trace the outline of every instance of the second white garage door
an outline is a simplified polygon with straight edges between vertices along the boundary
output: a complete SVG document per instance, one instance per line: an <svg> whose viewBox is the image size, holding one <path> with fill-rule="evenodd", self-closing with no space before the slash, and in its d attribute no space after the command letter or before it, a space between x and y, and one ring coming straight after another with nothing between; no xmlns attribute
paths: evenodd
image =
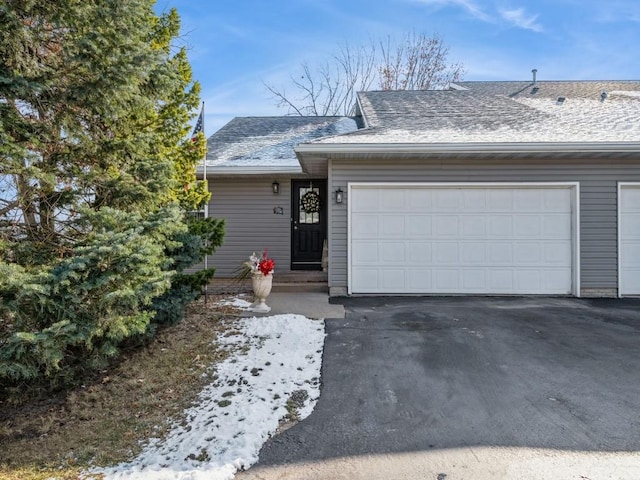
<svg viewBox="0 0 640 480"><path fill-rule="evenodd" d="M619 224L619 296L633 296L640 295L640 183L620 183L618 192Z"/></svg>
<svg viewBox="0 0 640 480"><path fill-rule="evenodd" d="M400 294L404 293L469 294L575 294L577 278L575 263L577 244L577 185L571 184L506 184L488 185L416 184L349 184L349 293Z"/></svg>

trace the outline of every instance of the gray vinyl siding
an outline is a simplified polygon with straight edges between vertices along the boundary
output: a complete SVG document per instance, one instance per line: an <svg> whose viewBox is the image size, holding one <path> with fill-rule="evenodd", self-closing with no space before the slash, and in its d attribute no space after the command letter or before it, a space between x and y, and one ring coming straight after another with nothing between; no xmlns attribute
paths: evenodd
<svg viewBox="0 0 640 480"><path fill-rule="evenodd" d="M209 186L212 196L209 206L209 217L224 219L226 224L224 243L208 260L209 266L216 268L216 277L232 277L254 250L257 254L267 247L269 256L274 259L277 271L289 271L291 254L290 231L290 197L291 183L289 177L248 177L238 178L228 177L209 180ZM280 194L272 194L272 183L275 179L280 183ZM282 207L284 214L274 214L274 207Z"/></svg>
<svg viewBox="0 0 640 480"><path fill-rule="evenodd" d="M334 159L331 163L329 192L333 192L340 186L346 193L348 182L569 182L579 182L580 194L580 289L617 289L617 181L640 181L640 169L637 165L637 159L614 161L606 159L584 161L578 160L454 160L352 160ZM330 257L329 287L347 288L347 216L349 199L346 194L344 203L339 205L331 202L329 253Z"/></svg>

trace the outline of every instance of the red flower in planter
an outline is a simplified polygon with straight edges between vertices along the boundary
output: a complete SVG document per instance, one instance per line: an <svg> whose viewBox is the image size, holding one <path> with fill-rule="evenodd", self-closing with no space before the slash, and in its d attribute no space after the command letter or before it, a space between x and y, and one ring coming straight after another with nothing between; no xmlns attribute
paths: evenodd
<svg viewBox="0 0 640 480"><path fill-rule="evenodd" d="M259 270L265 276L273 272L275 267L275 263L274 260L267 257L267 249L265 249L262 254L262 258L258 258L255 253L250 257L251 263L251 267L253 271Z"/></svg>
<svg viewBox="0 0 640 480"><path fill-rule="evenodd" d="M264 259L260 261L258 269L264 274L262 275L267 275L272 272L273 272L275 265L274 261L271 259Z"/></svg>

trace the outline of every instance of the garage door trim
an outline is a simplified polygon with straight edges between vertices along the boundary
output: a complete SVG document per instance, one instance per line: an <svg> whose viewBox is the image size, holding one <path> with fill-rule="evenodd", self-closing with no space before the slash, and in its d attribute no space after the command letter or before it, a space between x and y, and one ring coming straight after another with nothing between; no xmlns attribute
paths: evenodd
<svg viewBox="0 0 640 480"><path fill-rule="evenodd" d="M636 188L640 188L640 182L618 182L617 189L617 258L618 262L617 266L618 274L618 297L621 298L626 295L624 293L624 283L622 273L623 258L622 237L622 190L627 187ZM637 296L630 292L629 296Z"/></svg>
<svg viewBox="0 0 640 480"><path fill-rule="evenodd" d="M580 182L575 182L347 182L347 199L351 199L354 190L372 188L393 188L404 187L413 188L417 187L438 188L507 188L567 188L572 191L571 200L572 223L571 227L572 231L572 295L580 297ZM352 285L352 209L351 202L348 200L347 217L347 291L349 295L353 294Z"/></svg>

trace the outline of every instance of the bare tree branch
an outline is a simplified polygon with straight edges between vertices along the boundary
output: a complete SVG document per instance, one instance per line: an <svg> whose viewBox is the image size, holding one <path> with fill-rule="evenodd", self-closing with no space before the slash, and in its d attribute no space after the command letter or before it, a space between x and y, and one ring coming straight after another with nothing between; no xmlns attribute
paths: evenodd
<svg viewBox="0 0 640 480"><path fill-rule="evenodd" d="M265 88L274 95L274 97L278 100L277 107L287 107L294 111L297 115L304 116L304 114L297 108L295 104L288 100L285 90L279 91L274 87L268 84L263 82Z"/></svg>
<svg viewBox="0 0 640 480"><path fill-rule="evenodd" d="M5 202L3 199L3 202L7 204L5 207L0 208L0 216L3 216L9 212L19 207L19 205L18 201L9 202Z"/></svg>
<svg viewBox="0 0 640 480"><path fill-rule="evenodd" d="M287 109L287 114L316 116L335 115L354 115L356 92L370 90L377 80L377 87L383 90L422 90L446 88L451 82L459 81L465 72L462 63L448 63L449 50L439 35L428 36L424 34L409 33L399 42L391 37L378 41L370 40L368 44L354 48L347 43L327 62L312 69L306 62L301 64L302 74L298 76L291 76L291 84L294 94L289 94L285 88L267 84L265 86L275 99L278 107Z"/></svg>

